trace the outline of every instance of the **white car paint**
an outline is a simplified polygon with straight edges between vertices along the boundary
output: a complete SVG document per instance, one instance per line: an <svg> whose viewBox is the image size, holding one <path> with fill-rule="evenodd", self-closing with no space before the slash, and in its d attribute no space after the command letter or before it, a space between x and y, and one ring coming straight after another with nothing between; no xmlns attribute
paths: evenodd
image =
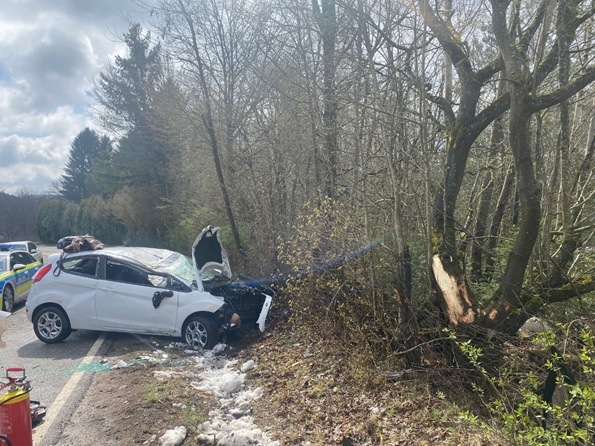
<svg viewBox="0 0 595 446"><path fill-rule="evenodd" d="M165 290L163 288L118 282L84 276L61 270L58 275L50 272L40 281L33 284L26 303L27 317L31 322L37 308L45 304L58 304L68 315L72 329L81 329L181 336L182 324L191 315L198 312L214 313L224 305L223 299L205 292L190 288L186 291L174 291L172 297L164 298L158 308L153 307L152 299L155 292ZM110 258L119 259L122 251L118 249L106 249L104 250L76 253L68 255L69 260L81 257L95 256L100 259ZM56 272L57 264L55 260L49 269ZM159 250L163 253L168 251Z"/></svg>

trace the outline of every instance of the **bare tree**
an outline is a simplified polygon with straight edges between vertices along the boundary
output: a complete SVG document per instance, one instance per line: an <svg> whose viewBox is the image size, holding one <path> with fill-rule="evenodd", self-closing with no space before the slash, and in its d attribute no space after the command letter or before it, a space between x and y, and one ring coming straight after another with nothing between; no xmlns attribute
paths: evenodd
<svg viewBox="0 0 595 446"><path fill-rule="evenodd" d="M437 242L432 264L432 271L446 316L452 324L478 323L487 327L498 327L512 331L537 308L530 311L516 312L531 300L531 294L524 292L523 281L539 231L541 215L541 194L535 174L530 135L531 118L537 112L554 106L571 97L595 80L595 66L581 66L569 79L568 83L547 91L544 87L551 87L550 76L560 64L560 39L552 39L545 48L542 59L529 64L529 52L540 28L544 26L549 1L544 1L528 12L518 8L533 6L525 2L491 1L491 28L497 44L497 52L489 63L477 69L465 43L427 1L420 0L419 5L425 21L453 62L460 82L460 96L457 110L445 107L446 116L450 116L443 189L436 199L434 231ZM516 183L520 201L520 220L518 234L496 293L487 307L481 307L474 297L462 268L456 240L457 226L455 212L467 160L474 143L487 126L509 108L508 136L515 166ZM594 10L587 3L584 10L578 7L584 2L575 2L574 14L558 22L558 35L562 32L572 40L578 28L593 17ZM489 102L482 109L478 109L486 85L503 69L509 92ZM575 288L575 293L550 293L549 302L560 299L562 294L568 299L581 290ZM560 9L563 2L558 4L557 14L567 14ZM531 17L526 23L522 21L524 17ZM582 292L591 290L587 285Z"/></svg>
<svg viewBox="0 0 595 446"><path fill-rule="evenodd" d="M222 198L233 238L239 253L246 258L235 213L229 182L234 180L236 148L243 124L260 98L257 92L251 88L252 81L248 79L251 67L259 62L257 37L256 14L250 2L239 0L223 4L214 0L203 2L179 0L165 0L156 9L161 21L159 25L170 49L170 58L180 65L181 82L193 99L189 100L190 109L198 118L206 133L206 139L210 147Z"/></svg>

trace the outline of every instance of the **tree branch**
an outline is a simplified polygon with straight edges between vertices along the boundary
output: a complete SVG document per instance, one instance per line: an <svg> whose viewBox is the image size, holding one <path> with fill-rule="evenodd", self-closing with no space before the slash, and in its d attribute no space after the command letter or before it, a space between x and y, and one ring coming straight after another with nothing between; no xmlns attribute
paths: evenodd
<svg viewBox="0 0 595 446"><path fill-rule="evenodd" d="M558 104L563 101L568 99L594 81L595 81L595 66L590 66L583 71L583 73L572 82L565 86L543 95L535 97L530 103L529 107L532 113L551 107Z"/></svg>

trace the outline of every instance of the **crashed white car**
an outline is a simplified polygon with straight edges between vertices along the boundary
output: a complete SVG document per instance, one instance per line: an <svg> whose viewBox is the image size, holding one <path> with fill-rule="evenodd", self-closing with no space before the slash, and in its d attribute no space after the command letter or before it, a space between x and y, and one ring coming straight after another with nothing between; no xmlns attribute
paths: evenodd
<svg viewBox="0 0 595 446"><path fill-rule="evenodd" d="M48 263L35 274L26 305L27 317L32 322L36 336L43 342L56 343L65 340L73 330L82 329L182 337L192 349L210 349L218 342L221 333L252 325L264 330L265 320L272 301L273 292L268 287L232 281L228 258L220 240L219 228L209 226L202 231L192 247L192 259L177 252L153 248L119 247L50 256Z"/></svg>

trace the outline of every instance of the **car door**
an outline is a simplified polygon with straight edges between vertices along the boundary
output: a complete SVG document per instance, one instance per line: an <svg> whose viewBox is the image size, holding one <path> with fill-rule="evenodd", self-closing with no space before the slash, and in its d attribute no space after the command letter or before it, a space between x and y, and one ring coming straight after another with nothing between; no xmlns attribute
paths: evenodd
<svg viewBox="0 0 595 446"><path fill-rule="evenodd" d="M69 318L73 328L80 328L94 330L99 330L96 321L94 305L99 273L98 265L100 264L99 256L93 253L81 256L64 257L60 262L60 269L59 273L53 272L55 279L51 283L52 290L56 296L60 296L60 299L56 301L65 309Z"/></svg>
<svg viewBox="0 0 595 446"><path fill-rule="evenodd" d="M12 252L10 255L10 260L11 270L15 265L20 264L25 265L25 268L15 271L15 278L16 282L15 297L15 301L25 299L29 292L32 282L32 277L41 265L34 257L27 253L23 252Z"/></svg>
<svg viewBox="0 0 595 446"><path fill-rule="evenodd" d="M176 332L178 307L178 291L171 291L172 296L162 298L156 309L153 303L153 298L156 292L160 293L166 291L167 275L154 272L122 260L105 257L103 278L99 280L96 294L95 307L98 322L105 330L114 331L163 334L171 334Z"/></svg>

